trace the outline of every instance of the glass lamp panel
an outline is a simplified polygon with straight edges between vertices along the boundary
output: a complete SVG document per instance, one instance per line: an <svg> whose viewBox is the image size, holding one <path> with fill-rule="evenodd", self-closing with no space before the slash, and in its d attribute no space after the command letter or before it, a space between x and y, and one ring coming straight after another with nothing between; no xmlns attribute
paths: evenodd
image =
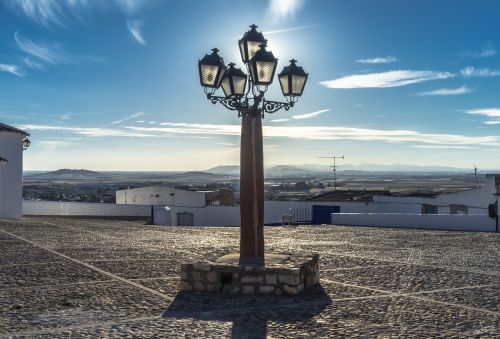
<svg viewBox="0 0 500 339"><path fill-rule="evenodd" d="M243 62L247 62L245 50L245 43L242 39L241 41L240 39L239 46L241 57Z"/></svg>
<svg viewBox="0 0 500 339"><path fill-rule="evenodd" d="M288 75L282 75L284 76L280 76L279 79L282 91L284 96L290 95L289 84L288 79Z"/></svg>
<svg viewBox="0 0 500 339"><path fill-rule="evenodd" d="M256 63L256 69L258 78L257 79L257 83L269 84L272 82L272 78L274 74L275 66L276 68L276 63L272 62L268 62L258 61Z"/></svg>
<svg viewBox="0 0 500 339"><path fill-rule="evenodd" d="M233 77L233 82L234 94L239 96L244 95L245 91L246 83L246 77L234 76Z"/></svg>
<svg viewBox="0 0 500 339"><path fill-rule="evenodd" d="M216 87L219 79L217 77L218 71L220 67L218 66L210 65L206 65L202 64L200 67L200 71L201 81L203 86Z"/></svg>
<svg viewBox="0 0 500 339"><path fill-rule="evenodd" d="M249 41L247 42L248 50L248 57L246 61L251 60L256 53L260 48L260 45L263 43L261 42Z"/></svg>
<svg viewBox="0 0 500 339"><path fill-rule="evenodd" d="M222 82L221 85L223 91L226 97L232 95L233 93L231 91L230 81L229 77L225 77Z"/></svg>
<svg viewBox="0 0 500 339"><path fill-rule="evenodd" d="M302 95L304 89L305 83L307 78L303 76L292 75L292 89L291 94L294 95L298 96Z"/></svg>

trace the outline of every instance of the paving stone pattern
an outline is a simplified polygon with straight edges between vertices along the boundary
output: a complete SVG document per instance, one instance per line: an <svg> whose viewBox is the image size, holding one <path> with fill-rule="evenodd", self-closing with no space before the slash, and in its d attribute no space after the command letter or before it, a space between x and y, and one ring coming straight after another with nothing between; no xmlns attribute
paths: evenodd
<svg viewBox="0 0 500 339"><path fill-rule="evenodd" d="M27 218L21 222L0 222L0 337L79 338L110 337L271 338L352 337L370 338L393 337L416 338L439 337L500 338L500 234L326 226L266 227L266 251L277 253L320 254L321 285L293 297L270 295L230 295L179 291L181 264L199 261L214 261L221 256L238 251L239 229L218 227L157 227L135 222L111 220L48 218Z"/></svg>

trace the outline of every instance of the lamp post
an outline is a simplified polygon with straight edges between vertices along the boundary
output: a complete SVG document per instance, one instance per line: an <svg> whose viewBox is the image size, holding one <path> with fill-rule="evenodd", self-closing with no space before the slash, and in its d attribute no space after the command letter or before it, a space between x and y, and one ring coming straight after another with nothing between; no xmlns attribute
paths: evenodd
<svg viewBox="0 0 500 339"><path fill-rule="evenodd" d="M217 48L212 49L212 54L205 55L198 63L200 82L209 100L214 104L219 103L230 110L237 111L242 120L240 158L240 216L241 220L240 235L240 253L239 264L243 266L251 265L258 266L264 266L264 233L263 229L264 211L264 180L262 119L265 113L273 113L281 109L289 110L302 94L309 75L302 68L296 65L296 60L292 59L289 66L283 68L278 76L283 94L287 102L269 101L265 99L265 93L273 81L278 63L272 52L267 50L267 42L262 33L257 31L257 26L251 25L238 44L242 60L246 67L248 74L239 69L232 63L226 66ZM215 91L221 86L224 96L215 96Z"/></svg>

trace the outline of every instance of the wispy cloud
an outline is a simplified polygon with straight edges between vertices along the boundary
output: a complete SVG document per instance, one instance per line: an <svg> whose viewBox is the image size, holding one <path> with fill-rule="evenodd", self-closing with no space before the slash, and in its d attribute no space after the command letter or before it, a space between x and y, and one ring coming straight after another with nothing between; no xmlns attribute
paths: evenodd
<svg viewBox="0 0 500 339"><path fill-rule="evenodd" d="M124 118L110 122L109 124L103 125L103 127L106 126L112 125L116 125L124 122L144 115L144 113L143 112L139 112L128 116Z"/></svg>
<svg viewBox="0 0 500 339"><path fill-rule="evenodd" d="M466 85L460 87L452 89L447 88L443 88L431 91L422 92L416 93L416 95L421 96L453 96L467 94L471 92L471 91Z"/></svg>
<svg viewBox="0 0 500 339"><path fill-rule="evenodd" d="M52 64L52 65L59 64L65 64L74 62L70 57L60 50L55 46L53 48L40 44L35 43L29 39L22 37L19 33L15 31L14 38L19 49L20 49L31 56L45 63Z"/></svg>
<svg viewBox="0 0 500 339"><path fill-rule="evenodd" d="M356 63L367 64L384 64L393 63L399 60L395 57L391 56L387 56L385 57L376 57L363 59L359 59L355 61Z"/></svg>
<svg viewBox="0 0 500 339"><path fill-rule="evenodd" d="M428 149L477 149L477 147L469 146L465 146L445 145L414 145L413 148Z"/></svg>
<svg viewBox="0 0 500 339"><path fill-rule="evenodd" d="M496 117L500 118L500 108L480 108L478 109L472 109L464 111L468 114L477 115L482 115L488 117Z"/></svg>
<svg viewBox="0 0 500 339"><path fill-rule="evenodd" d="M268 138L286 138L312 140L347 140L370 141L384 141L393 143L398 142L410 142L419 144L452 145L465 145L500 146L500 136L495 135L491 136L471 136L451 134L441 134L423 133L411 130L382 130L361 128L339 127L309 126L286 127L282 126L264 126L263 129L264 136ZM232 135L236 136L240 135L240 125L232 125L199 124L177 123L167 123L162 123L160 127L145 127L125 126L125 128L137 132L152 134L159 136L166 136L172 134L207 135Z"/></svg>
<svg viewBox="0 0 500 339"><path fill-rule="evenodd" d="M78 0L67 0L63 1L55 0L3 0L3 3L8 7L24 14L34 21L47 27L52 27L57 26L66 28L68 23L77 19L81 19L81 14L83 10L100 9L114 9L123 12L129 16L133 14L153 0L120 0L100 1Z"/></svg>
<svg viewBox="0 0 500 339"><path fill-rule="evenodd" d="M307 25L292 27L281 29L266 31L262 33L266 35L271 35L285 33L295 31L308 29L318 27L319 25L315 24L317 25Z"/></svg>
<svg viewBox="0 0 500 339"><path fill-rule="evenodd" d="M351 75L332 80L320 82L320 84L328 88L343 89L366 88L381 88L396 87L419 83L427 81L447 79L456 76L452 73L448 72L422 71L403 70L390 71L377 73L359 74Z"/></svg>
<svg viewBox="0 0 500 339"><path fill-rule="evenodd" d="M286 19L290 17L294 17L296 11L300 9L303 5L304 1L302 0L270 0L268 8L268 14L274 19L272 20L278 21L282 19Z"/></svg>
<svg viewBox="0 0 500 339"><path fill-rule="evenodd" d="M15 75L19 77L24 77L24 72L20 66L9 64L0 63L0 72L4 72L9 73Z"/></svg>
<svg viewBox="0 0 500 339"><path fill-rule="evenodd" d="M78 11L83 7L87 7L88 1L86 0L56 1L46 0L5 0L5 4L10 7L20 11L33 20L45 26L50 27L55 25L65 27L63 21L68 18L68 15L72 12Z"/></svg>
<svg viewBox="0 0 500 339"><path fill-rule="evenodd" d="M473 115L480 115L488 118L491 119L483 122L483 123L487 125L495 125L500 124L500 108L477 108L479 109L475 109L465 110L465 113Z"/></svg>
<svg viewBox="0 0 500 339"><path fill-rule="evenodd" d="M31 68L32 69L42 70L46 68L40 63L36 61L29 57L27 57L23 59L23 60L27 67Z"/></svg>
<svg viewBox="0 0 500 339"><path fill-rule="evenodd" d="M129 31L134 39L139 43L146 46L146 42L143 37L141 29L142 29L143 23L141 20L127 20L126 24Z"/></svg>
<svg viewBox="0 0 500 339"><path fill-rule="evenodd" d="M478 69L474 67L470 66L469 67L463 68L460 72L461 75L465 77L493 77L500 76L500 70L492 70L488 68L482 68Z"/></svg>
<svg viewBox="0 0 500 339"><path fill-rule="evenodd" d="M105 128L97 127L78 127L58 126L42 125L26 124L18 126L19 129L30 131L52 131L58 133L66 133L70 132L79 135L90 137L129 137L140 138L157 137L156 135L152 134L132 132L126 130Z"/></svg>
<svg viewBox="0 0 500 339"><path fill-rule="evenodd" d="M286 122L290 121L288 120L290 119L283 118L279 119L272 119L268 121L275 123Z"/></svg>
<svg viewBox="0 0 500 339"><path fill-rule="evenodd" d="M470 50L461 52L460 54L462 57L479 58L483 58L492 57L497 55L497 51L494 46L491 42L488 42L487 44L483 46L481 50L477 51L472 51Z"/></svg>
<svg viewBox="0 0 500 339"><path fill-rule="evenodd" d="M326 112L330 111L330 109L325 109L321 110L309 113L298 115L296 115L292 116L292 119L310 119L320 115Z"/></svg>

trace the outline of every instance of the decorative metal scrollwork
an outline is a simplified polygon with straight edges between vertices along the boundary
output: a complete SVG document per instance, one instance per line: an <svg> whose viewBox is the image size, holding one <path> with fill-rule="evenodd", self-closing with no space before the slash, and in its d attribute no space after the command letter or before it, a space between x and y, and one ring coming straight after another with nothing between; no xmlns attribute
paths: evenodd
<svg viewBox="0 0 500 339"><path fill-rule="evenodd" d="M287 111L292 107L293 107L294 103L293 102L287 103L283 102L267 101L263 100L263 111L267 113L273 113L283 108Z"/></svg>
<svg viewBox="0 0 500 339"><path fill-rule="evenodd" d="M206 97L214 104L219 103L220 103L224 106L230 110L238 110L242 107L238 99L215 96L210 95Z"/></svg>

